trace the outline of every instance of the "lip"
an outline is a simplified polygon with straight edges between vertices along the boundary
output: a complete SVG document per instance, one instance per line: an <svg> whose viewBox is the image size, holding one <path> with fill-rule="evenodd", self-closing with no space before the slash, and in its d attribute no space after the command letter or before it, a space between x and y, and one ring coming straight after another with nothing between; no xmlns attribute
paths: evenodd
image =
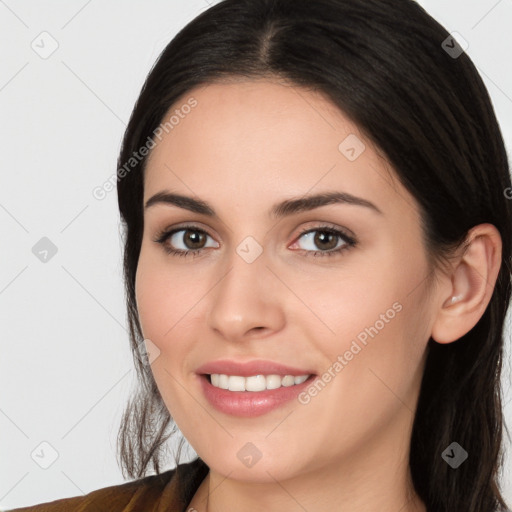
<svg viewBox="0 0 512 512"><path fill-rule="evenodd" d="M269 412L288 403L294 399L317 379L316 375L312 374L307 380L300 384L257 392L247 391L231 391L215 387L210 382L206 374L198 375L203 393L208 401L216 410L229 415L248 418L260 416Z"/></svg>
<svg viewBox="0 0 512 512"><path fill-rule="evenodd" d="M204 396L216 410L229 415L241 417L254 417L263 415L293 400L317 378L316 372L310 368L304 369L290 366L267 360L254 360L242 362L231 360L215 360L200 366L196 371ZM218 388L212 385L208 377L212 374L222 374L247 377L258 375L278 375L282 377L286 375L298 376L305 375L311 375L308 379L302 383L291 386L285 386L275 389L256 392L250 391L231 391Z"/></svg>
<svg viewBox="0 0 512 512"><path fill-rule="evenodd" d="M283 377L286 375L298 376L303 375L311 375L316 373L311 369L301 369L294 367L267 360L255 360L244 362L229 360L216 360L205 364L196 369L196 373L200 375L209 374L222 374L247 377L257 375L279 375Z"/></svg>

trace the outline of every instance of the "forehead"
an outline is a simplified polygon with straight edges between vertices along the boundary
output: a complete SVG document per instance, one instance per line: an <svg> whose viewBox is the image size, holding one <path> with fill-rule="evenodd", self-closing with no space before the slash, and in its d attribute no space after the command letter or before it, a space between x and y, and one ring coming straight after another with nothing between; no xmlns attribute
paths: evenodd
<svg viewBox="0 0 512 512"><path fill-rule="evenodd" d="M319 92L304 89L297 86L262 79L232 81L225 83L213 83L195 88L175 103L164 118L164 123L170 114L183 110L189 112L177 119L174 115L175 123L168 131L167 145L177 147L193 138L195 143L200 143L205 146L210 142L228 147L232 150L243 142L243 152L277 149L283 143L287 143L286 150L295 144L295 150L321 146L323 150L329 149L337 152L340 135L352 133L359 134L358 128L331 102ZM192 109L186 106L193 99L197 105ZM155 148L153 154L160 153L161 149ZM303 148L304 141L309 141L308 147ZM199 136L204 140L198 141Z"/></svg>
<svg viewBox="0 0 512 512"><path fill-rule="evenodd" d="M211 203L216 204L280 198L330 190L339 190L363 197L373 198L384 211L389 201L396 201L397 194L403 198L408 194L394 179L389 167L370 142L350 119L321 93L290 85L267 80L247 80L225 83L215 83L193 89L176 102L164 118L164 122L174 113L174 123L163 135L152 151L146 169L144 197L148 197L164 189L197 195ZM185 105L195 105L192 109ZM409 198L409 208L413 201Z"/></svg>

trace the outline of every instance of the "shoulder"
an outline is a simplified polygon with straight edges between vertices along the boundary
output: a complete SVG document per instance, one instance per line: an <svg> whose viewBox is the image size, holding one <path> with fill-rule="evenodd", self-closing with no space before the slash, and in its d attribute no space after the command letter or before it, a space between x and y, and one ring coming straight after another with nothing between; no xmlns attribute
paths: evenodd
<svg viewBox="0 0 512 512"><path fill-rule="evenodd" d="M96 490L82 496L60 499L54 501L16 509L11 512L26 512L30 511L39 512L59 512L70 511L79 512L93 510L98 510L98 506L105 506L105 510L120 511L129 510L128 505L133 498L138 495L143 494L149 497L156 491L160 490L171 480L175 473L175 470L171 470L158 475L154 475L122 484L107 487Z"/></svg>
<svg viewBox="0 0 512 512"><path fill-rule="evenodd" d="M61 499L26 507L9 510L5 512L84 512L106 510L110 512L134 512L138 510L156 510L160 501L175 506L167 510L179 510L195 487L199 485L207 472L207 467L200 458L192 462L180 465L176 468L156 475L152 475L136 480L121 484L98 489L82 496Z"/></svg>

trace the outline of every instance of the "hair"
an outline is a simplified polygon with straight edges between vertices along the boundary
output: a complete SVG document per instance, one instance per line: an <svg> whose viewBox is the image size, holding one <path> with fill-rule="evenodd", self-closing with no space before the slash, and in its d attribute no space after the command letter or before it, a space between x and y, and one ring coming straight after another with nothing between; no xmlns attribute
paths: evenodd
<svg viewBox="0 0 512 512"><path fill-rule="evenodd" d="M503 353L503 330L511 292L511 262L512 210L506 192L512 188L506 151L490 97L472 61L455 40L451 44L461 55L447 52L448 31L412 0L224 0L207 9L184 27L164 49L146 78L125 132L118 160L118 201L124 233L124 274L131 345L140 385L124 411L118 439L118 456L124 475L134 478L145 476L150 468L159 473L165 442L178 430L161 398L149 365L140 360L139 346L143 339L135 299L135 279L143 232L143 193L146 156L131 164L132 155L146 145L170 111L195 87L238 79L277 79L294 86L319 91L341 110L384 155L401 182L419 203L425 250L433 269L441 268L466 239L469 229L481 223L491 223L499 230L502 240L502 261L490 302L476 326L454 343L440 344L429 338L425 366L412 432L409 461L413 485L430 512L460 510L471 512L506 510L498 481L503 463L502 430L504 426L500 382ZM442 453L454 440L469 452L469 460L453 470L442 458ZM128 161L133 168L128 172L120 172Z"/></svg>

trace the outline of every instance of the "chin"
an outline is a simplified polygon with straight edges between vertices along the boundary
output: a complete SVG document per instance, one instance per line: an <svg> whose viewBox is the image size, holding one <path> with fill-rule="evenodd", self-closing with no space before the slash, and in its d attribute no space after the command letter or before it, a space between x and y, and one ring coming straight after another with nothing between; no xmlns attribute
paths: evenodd
<svg viewBox="0 0 512 512"><path fill-rule="evenodd" d="M230 479L258 483L270 483L275 484L276 480L280 481L292 478L305 471L303 467L297 465L297 457L288 451L288 458L278 454L273 450L274 454L266 456L260 452L261 456L259 459L257 453L251 446L242 444L242 448L237 448L231 452L229 451L224 451L217 456L214 453L209 456L201 457L206 463L210 469ZM250 453L254 450L252 460Z"/></svg>

